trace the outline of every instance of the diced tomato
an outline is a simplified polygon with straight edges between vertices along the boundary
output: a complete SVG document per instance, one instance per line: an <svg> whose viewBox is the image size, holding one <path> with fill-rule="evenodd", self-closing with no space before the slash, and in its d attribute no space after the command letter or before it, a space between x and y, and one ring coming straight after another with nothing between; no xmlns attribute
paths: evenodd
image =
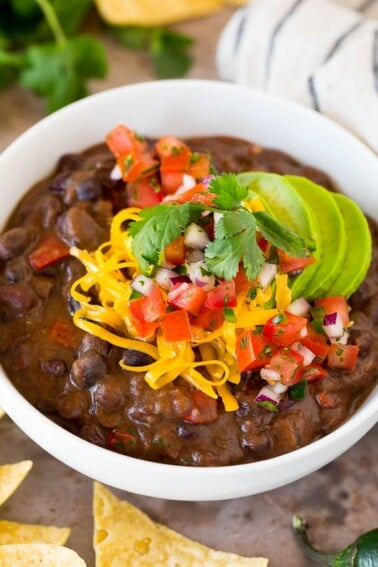
<svg viewBox="0 0 378 567"><path fill-rule="evenodd" d="M71 349L77 347L80 341L80 337L79 336L76 328L71 321L66 321L62 319L58 318L54 323L50 329L48 333L48 339L52 342L60 345L66 348Z"/></svg>
<svg viewBox="0 0 378 567"><path fill-rule="evenodd" d="M338 368L348 370L353 370L356 364L359 348L357 345L353 345L331 344L329 352L327 358L327 363L329 367L334 368Z"/></svg>
<svg viewBox="0 0 378 567"><path fill-rule="evenodd" d="M185 263L186 253L186 248L184 242L184 237L180 236L164 248L164 257L166 262L175 266L181 265Z"/></svg>
<svg viewBox="0 0 378 567"><path fill-rule="evenodd" d="M307 326L307 333L306 338L310 339L310 340L324 345L328 343L328 338L325 334L324 332L320 333L316 331L311 323L310 322Z"/></svg>
<svg viewBox="0 0 378 567"><path fill-rule="evenodd" d="M303 371L303 357L297 352L287 349L280 349L277 353L272 356L268 365L269 368L275 370L280 374L282 383L289 386L293 385L301 380Z"/></svg>
<svg viewBox="0 0 378 567"><path fill-rule="evenodd" d="M234 280L220 282L218 286L208 291L207 296L205 303L205 306L211 309L215 309L232 308L237 306L237 301L235 284Z"/></svg>
<svg viewBox="0 0 378 567"><path fill-rule="evenodd" d="M188 148L184 148L183 150L178 153L173 154L161 157L160 172L173 172L178 171L183 172L187 172L189 168L190 160L190 152Z"/></svg>
<svg viewBox="0 0 378 567"><path fill-rule="evenodd" d="M156 143L155 146L155 151L157 155L161 158L173 155L177 155L184 150L188 150L189 152L189 147L181 140L172 136L169 135L161 137Z"/></svg>
<svg viewBox="0 0 378 567"><path fill-rule="evenodd" d="M188 312L184 310L180 309L180 310L170 312L165 314L161 321L161 326L162 332L164 337L167 342L173 342L191 340L192 338L192 332Z"/></svg>
<svg viewBox="0 0 378 567"><path fill-rule="evenodd" d="M210 397L200 391L192 391L191 394L194 403L194 407L192 409L190 413L184 416L184 420L191 423L202 424L206 424L214 422L218 419L217 404L217 400Z"/></svg>
<svg viewBox="0 0 378 567"><path fill-rule="evenodd" d="M345 296L333 296L315 300L315 306L323 308L325 315L331 314L337 312L341 319L344 327L348 326L350 322L349 315L349 307Z"/></svg>
<svg viewBox="0 0 378 567"><path fill-rule="evenodd" d="M215 194L209 192L205 186L201 183L197 183L195 186L177 196L176 201L179 202L191 202L203 204L205 206L211 206L214 204L214 200Z"/></svg>
<svg viewBox="0 0 378 567"><path fill-rule="evenodd" d="M277 249L278 254L280 271L285 273L289 273L294 271L301 270L314 263L315 263L315 258L309 253L303 257L296 257L288 255L285 251L281 249Z"/></svg>
<svg viewBox="0 0 378 567"><path fill-rule="evenodd" d="M29 261L32 267L37 270L43 269L69 256L69 248L56 234L45 234L38 244L38 247L29 254Z"/></svg>
<svg viewBox="0 0 378 567"><path fill-rule="evenodd" d="M328 354L330 348L328 344L323 344L312 339L307 336L300 339L301 344L306 347L310 350L315 354L314 362L320 363L324 361Z"/></svg>
<svg viewBox="0 0 378 567"><path fill-rule="evenodd" d="M258 233L257 236L257 243L260 248L265 255L267 255L268 249L269 251L270 243L260 234L262 233Z"/></svg>
<svg viewBox="0 0 378 567"><path fill-rule="evenodd" d="M305 368L302 377L302 379L308 382L313 381L318 379L322 379L328 376L328 374L327 370L323 367L319 365L315 364L311 364L311 365Z"/></svg>
<svg viewBox="0 0 378 567"><path fill-rule="evenodd" d="M268 320L264 326L263 333L264 337L268 339L268 341L272 342L281 346L288 346L301 339L301 332L306 328L307 322L306 318L295 315L288 312L284 312Z"/></svg>
<svg viewBox="0 0 378 567"><path fill-rule="evenodd" d="M122 155L117 159L117 163L122 175L123 180L127 182L131 182L139 180L144 177L150 175L158 169L159 163L156 159L155 161L148 153L143 154L134 150Z"/></svg>
<svg viewBox="0 0 378 567"><path fill-rule="evenodd" d="M260 368L269 363L272 352L272 347L261 334L255 334L250 330L245 330L238 336L236 346L236 353L237 361L240 372L243 372L248 370Z"/></svg>
<svg viewBox="0 0 378 567"><path fill-rule="evenodd" d="M192 283L184 282L175 285L173 289L168 294L168 303L179 309L183 309L187 311L192 315L195 316L199 314L207 296L206 291Z"/></svg>
<svg viewBox="0 0 378 567"><path fill-rule="evenodd" d="M253 286L253 284L248 278L243 267L239 266L238 272L237 273L234 279L236 292L237 293L251 289Z"/></svg>
<svg viewBox="0 0 378 567"><path fill-rule="evenodd" d="M158 181L155 176L149 179L147 178L142 181L135 181L127 184L126 188L128 207L136 207L143 209L146 207L153 207L161 202L164 196Z"/></svg>
<svg viewBox="0 0 378 567"><path fill-rule="evenodd" d="M121 448L125 446L130 446L130 444L134 445L136 441L135 436L130 433L114 429L114 430L108 432L107 437L107 446L114 449Z"/></svg>
<svg viewBox="0 0 378 567"><path fill-rule="evenodd" d="M142 311L144 318L146 322L153 322L158 320L165 314L166 308L166 301L161 290L158 285L154 285L151 291L147 297L142 305Z"/></svg>
<svg viewBox="0 0 378 567"><path fill-rule="evenodd" d="M147 338L153 336L159 324L155 322L150 322L146 321L144 315L143 311L143 307L146 303L146 299L147 298L143 297L138 299L132 300L129 305L130 315L131 322L139 338Z"/></svg>
<svg viewBox="0 0 378 567"><path fill-rule="evenodd" d="M316 393L315 397L320 407L327 409L331 409L337 406L337 399L332 393L325 391L321 391L323 392Z"/></svg>
<svg viewBox="0 0 378 567"><path fill-rule="evenodd" d="M145 152L147 149L147 144L145 140L137 135L131 130L124 125L120 124L110 131L105 139L109 148L115 157L119 157L135 150L141 152Z"/></svg>
<svg viewBox="0 0 378 567"><path fill-rule="evenodd" d="M208 154L199 154L194 152L191 156L190 164L189 166L188 173L196 179L200 179L206 177L210 174L210 158Z"/></svg>
<svg viewBox="0 0 378 567"><path fill-rule="evenodd" d="M211 309L204 307L195 319L193 319L193 324L204 329L204 330L212 332L221 327L225 319L223 309Z"/></svg>
<svg viewBox="0 0 378 567"><path fill-rule="evenodd" d="M160 173L161 181L163 191L166 195L170 195L175 193L183 183L183 177L184 173L181 171L166 171Z"/></svg>

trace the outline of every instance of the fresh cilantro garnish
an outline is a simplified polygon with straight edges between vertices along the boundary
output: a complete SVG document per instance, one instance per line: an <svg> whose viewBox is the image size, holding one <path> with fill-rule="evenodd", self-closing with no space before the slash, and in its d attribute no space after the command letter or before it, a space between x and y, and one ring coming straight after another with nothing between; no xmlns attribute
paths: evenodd
<svg viewBox="0 0 378 567"><path fill-rule="evenodd" d="M143 273L150 273L153 266L159 264L164 247L184 233L186 227L199 218L204 211L221 213L215 228L214 240L210 241L204 251L208 271L219 278L227 280L234 278L238 271L241 262L249 280L255 279L266 259L256 240L257 227L266 239L293 255L301 256L306 253L304 241L292 232L281 225L266 213L253 213L242 207L242 202L247 196L247 191L240 185L234 174L224 174L212 180L208 190L216 195L214 201L216 206L207 207L198 203L164 204L142 210L140 221L130 222L129 233L133 237L132 246L134 255Z"/></svg>
<svg viewBox="0 0 378 567"><path fill-rule="evenodd" d="M185 35L175 31L164 28L149 28L138 26L129 26L123 27L111 28L112 34L121 44L130 49L145 49L149 54L154 71L158 78L171 78L183 76L189 69L192 63L192 58L189 51L193 43L193 39Z"/></svg>
<svg viewBox="0 0 378 567"><path fill-rule="evenodd" d="M242 200L246 198L248 194L248 190L240 184L234 174L227 173L213 178L209 185L209 191L217 195L217 196L214 200L215 205L221 209L230 211L240 206Z"/></svg>
<svg viewBox="0 0 378 567"><path fill-rule="evenodd" d="M143 273L149 273L151 270L151 265L157 265L164 247L178 238L189 224L198 218L203 210L203 206L193 203L186 203L179 206L171 204L163 204L150 208L143 209L140 214L143 220L129 223L129 232L133 238L132 245L134 255Z"/></svg>

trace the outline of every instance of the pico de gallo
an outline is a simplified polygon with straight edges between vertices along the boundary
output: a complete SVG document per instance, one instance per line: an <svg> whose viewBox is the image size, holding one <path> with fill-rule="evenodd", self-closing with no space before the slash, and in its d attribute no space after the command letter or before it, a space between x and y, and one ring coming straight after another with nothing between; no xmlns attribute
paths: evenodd
<svg viewBox="0 0 378 567"><path fill-rule="evenodd" d="M257 376L263 384L254 401L269 411L277 412L283 399L304 400L308 383L326 378L330 369L353 370L358 356L358 345L348 343L352 324L347 298L343 295L323 296L311 301L304 296L294 297L291 288L296 277L317 261L306 241L267 212L263 200L237 183L236 177L230 174L216 175L209 154L191 151L185 142L172 136L164 136L152 144L125 126L119 125L105 139L117 162L111 177L125 181L128 206L115 215L110 226L110 239L91 252L72 246L69 253L80 260L86 269L85 275L76 280L71 289L72 298L80 304L72 318L78 327L115 345L144 353L148 363L136 367L120 361L122 369L143 372L150 387L156 390L180 377L193 386L199 410L187 416L187 420L196 423L208 423L217 418L216 403L220 397L226 411L236 411L239 406L234 390L243 375ZM319 406L327 407L329 400L318 397Z"/></svg>

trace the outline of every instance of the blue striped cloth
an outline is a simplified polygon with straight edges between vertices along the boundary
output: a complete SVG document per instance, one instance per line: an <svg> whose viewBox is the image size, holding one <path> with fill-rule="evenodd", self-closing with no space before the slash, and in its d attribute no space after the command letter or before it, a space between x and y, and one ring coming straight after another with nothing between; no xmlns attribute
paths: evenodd
<svg viewBox="0 0 378 567"><path fill-rule="evenodd" d="M219 40L217 50L217 66L221 79L254 87L305 104L339 122L366 142L374 151L378 152L378 0L251 0L250 4L236 12L224 29Z"/></svg>

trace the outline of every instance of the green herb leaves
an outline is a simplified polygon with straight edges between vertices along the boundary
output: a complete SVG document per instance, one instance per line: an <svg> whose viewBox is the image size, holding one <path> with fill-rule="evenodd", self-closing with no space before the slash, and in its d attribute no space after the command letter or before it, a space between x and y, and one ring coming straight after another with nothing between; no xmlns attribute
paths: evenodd
<svg viewBox="0 0 378 567"><path fill-rule="evenodd" d="M182 204L163 204L142 210L140 221L131 222L128 230L133 239L132 246L134 255L143 273L147 273L162 260L161 256L165 247L184 233L186 226L195 221L201 222L202 213L220 213L216 224L214 238L205 249L205 259L209 272L222 279L231 280L237 273L241 262L249 280L253 280L258 274L266 259L257 243L257 230L275 246L283 249L291 255L302 256L306 254L304 241L291 231L283 226L265 212L251 212L242 206L242 202L247 196L247 190L239 184L234 174L224 174L213 179L209 186L209 191L215 194L214 202L217 207L211 207L189 202Z"/></svg>

